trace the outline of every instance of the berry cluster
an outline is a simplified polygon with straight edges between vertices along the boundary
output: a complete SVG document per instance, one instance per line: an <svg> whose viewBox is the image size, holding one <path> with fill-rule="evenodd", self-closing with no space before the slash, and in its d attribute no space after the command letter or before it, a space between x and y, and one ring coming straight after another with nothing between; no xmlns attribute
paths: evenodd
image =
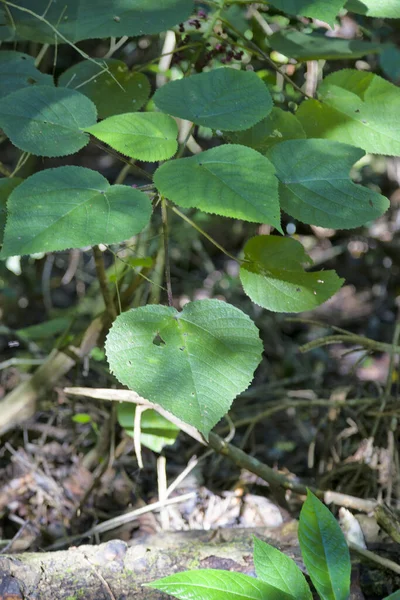
<svg viewBox="0 0 400 600"><path fill-rule="evenodd" d="M229 63L233 60L241 61L244 53L242 50L236 50L229 46L225 43L217 43L213 48L209 49L205 57L208 62L214 58L218 58L221 63L225 64Z"/></svg>

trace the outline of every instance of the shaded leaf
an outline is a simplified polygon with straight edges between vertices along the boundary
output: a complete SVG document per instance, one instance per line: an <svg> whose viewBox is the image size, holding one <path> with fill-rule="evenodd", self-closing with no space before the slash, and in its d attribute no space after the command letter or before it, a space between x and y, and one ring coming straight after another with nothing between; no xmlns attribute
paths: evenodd
<svg viewBox="0 0 400 600"><path fill-rule="evenodd" d="M3 98L0 107L0 125L13 144L22 150L36 155L52 157L63 156L76 152L88 143L90 137L82 129L95 123L97 114L95 105L85 96L76 91L72 90L41 85L28 87L19 90Z"/></svg>
<svg viewBox="0 0 400 600"><path fill-rule="evenodd" d="M276 312L291 312L295 313L307 310L311 310L324 302L339 290L344 281L334 271L304 272L303 264L312 264L311 258L306 254L302 245L292 238L284 238L276 236L257 236L249 239L244 248L245 260L240 269L240 278L245 292L253 302L269 310Z"/></svg>
<svg viewBox="0 0 400 600"><path fill-rule="evenodd" d="M191 157L168 162L159 167L154 175L154 183L162 195L183 207L195 207L206 212L253 222L266 223L273 225L280 230L280 216L278 190L278 184L273 166L268 159L252 149L237 145L223 145Z"/></svg>
<svg viewBox="0 0 400 600"><path fill-rule="evenodd" d="M105 178L97 172L80 167L67 166L37 172L19 185L12 193L8 202L8 214L1 257L20 255L76 248L103 243L107 244L118 243L141 231L148 222L151 215L151 203L145 194L128 186L118 185L111 186Z"/></svg>
<svg viewBox="0 0 400 600"><path fill-rule="evenodd" d="M40 72L34 65L34 57L20 52L3 50L0 53L0 98L20 89L37 85L53 85L53 80L51 76Z"/></svg>
<svg viewBox="0 0 400 600"><path fill-rule="evenodd" d="M400 49L394 46L387 46L382 52L379 58L379 62L380 66L383 71L394 83L399 84L400 82Z"/></svg>
<svg viewBox="0 0 400 600"><path fill-rule="evenodd" d="M322 600L348 600L350 593L350 583L351 565L349 551L343 533L331 512L309 490L301 511L299 525L299 540L303 559L311 579Z"/></svg>
<svg viewBox="0 0 400 600"><path fill-rule="evenodd" d="M273 147L268 153L268 157L274 165L281 183L279 191L282 209L289 214L302 222L319 226L343 229L358 227L381 216L389 207L388 199L372 190L353 183L349 176L351 166L365 154L361 149L348 145L333 141L308 139L287 141Z"/></svg>
<svg viewBox="0 0 400 600"><path fill-rule="evenodd" d="M23 179L18 177L14 177L12 178L4 178L0 179L0 244L4 243L3 242L3 238L4 230L6 222L7 211L6 207L8 198L12 191L21 183L22 183Z"/></svg>
<svg viewBox="0 0 400 600"><path fill-rule="evenodd" d="M141 415L141 433L140 438L141 444L155 452L160 453L165 446L174 444L180 431L179 427L172 423L153 409L147 409ZM117 411L118 422L125 430L130 437L134 437L134 422L136 407L133 403L123 402L118 404Z"/></svg>
<svg viewBox="0 0 400 600"><path fill-rule="evenodd" d="M159 405L185 422L194 426L205 436L229 409L234 398L247 388L261 359L262 346L257 329L249 317L235 307L217 300L206 300L187 303L180 313L170 306L149 305L128 311L118 316L109 333L106 342L106 352L110 368L119 381L145 398Z"/></svg>
<svg viewBox="0 0 400 600"><path fill-rule="evenodd" d="M170 82L159 89L154 96L154 101L159 109L176 117L189 120L196 124L216 129L231 131L237 131L246 129L258 122L272 110L272 98L265 84L254 72L237 70L230 68L219 68L214 70L194 75Z"/></svg>
<svg viewBox="0 0 400 600"><path fill-rule="evenodd" d="M174 119L162 113L128 113L110 117L90 127L85 130L124 155L143 161L155 161L166 160L176 153L178 146L177 140L178 128Z"/></svg>

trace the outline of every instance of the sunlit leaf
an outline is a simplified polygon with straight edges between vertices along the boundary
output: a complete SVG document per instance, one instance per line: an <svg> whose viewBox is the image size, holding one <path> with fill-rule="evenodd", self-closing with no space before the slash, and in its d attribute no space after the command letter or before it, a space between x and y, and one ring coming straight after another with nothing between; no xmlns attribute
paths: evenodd
<svg viewBox="0 0 400 600"><path fill-rule="evenodd" d="M400 18L400 4L398 0L347 0L345 7L348 10L360 14L372 17L391 18Z"/></svg>
<svg viewBox="0 0 400 600"><path fill-rule="evenodd" d="M333 24L337 15L344 4L346 0L271 0L271 4L283 12L295 15L300 15L324 21Z"/></svg>

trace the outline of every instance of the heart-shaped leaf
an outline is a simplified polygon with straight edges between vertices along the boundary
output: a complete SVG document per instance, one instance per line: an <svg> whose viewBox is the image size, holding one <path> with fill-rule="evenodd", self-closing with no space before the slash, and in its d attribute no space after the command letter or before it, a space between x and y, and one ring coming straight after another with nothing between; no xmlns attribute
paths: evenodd
<svg viewBox="0 0 400 600"><path fill-rule="evenodd" d="M103 243L107 244L118 243L141 231L151 217L151 203L145 194L128 186L118 185L111 186L103 176L93 170L72 166L66 166L37 172L19 185L11 194L8 201L8 215L1 258L11 256L76 248Z"/></svg>
<svg viewBox="0 0 400 600"><path fill-rule="evenodd" d="M13 144L22 150L36 155L52 157L69 155L79 150L89 142L89 136L82 129L96 123L97 113L95 105L85 96L74 90L53 87L46 85L24 87L23 88L3 98L0 105L0 125Z"/></svg>
<svg viewBox="0 0 400 600"><path fill-rule="evenodd" d="M355 184L350 180L349 173L351 166L365 154L361 149L345 144L326 140L309 139L286 141L276 145L268 151L267 155L276 168L277 176L281 183L279 187L281 206L285 212L305 223L326 227L345 229L357 227L382 215L389 207L388 199L372 190Z"/></svg>
<svg viewBox="0 0 400 600"><path fill-rule="evenodd" d="M189 120L196 124L216 129L231 131L245 130L259 121L271 111L273 105L271 96L266 86L254 72L246 71L240 71L230 68L217 69L170 82L159 89L154 96L154 101L160 110L176 117Z"/></svg>
<svg viewBox="0 0 400 600"><path fill-rule="evenodd" d="M53 81L52 77L39 71L35 66L33 57L24 53L13 51L2 50L0 53L0 98L5 96L22 88L38 85L52 85Z"/></svg>
<svg viewBox="0 0 400 600"><path fill-rule="evenodd" d="M174 119L167 115L153 112L155 113L130 113L112 116L90 127L85 130L124 155L143 161L155 161L166 160L176 153L178 145L177 140L178 128Z"/></svg>
<svg viewBox="0 0 400 600"><path fill-rule="evenodd" d="M222 145L191 157L168 162L159 167L154 176L154 183L162 195L183 207L195 207L206 212L253 222L271 224L281 231L278 189L278 182L275 176L275 170L271 162L253 149L238 145Z"/></svg>
<svg viewBox="0 0 400 600"><path fill-rule="evenodd" d="M244 249L246 262L240 267L240 277L245 293L257 304L274 312L299 312L312 309L324 302L340 289L343 282L334 271L304 272L303 264L312 263L310 257L306 254L302 245L294 239L275 236L257 236L250 239L246 244Z"/></svg>
<svg viewBox="0 0 400 600"><path fill-rule="evenodd" d="M58 85L72 89L77 89L91 99L97 108L99 118L103 119L113 115L126 113L139 110L147 100L150 94L150 83L146 76L142 73L130 71L124 62L116 59L101 60L103 67L89 60L84 60L66 70L59 78Z"/></svg>
<svg viewBox="0 0 400 600"><path fill-rule="evenodd" d="M106 342L106 352L110 368L119 381L145 398L167 410L185 422L195 426L206 438L212 428L229 409L234 398L248 387L261 358L262 346L257 329L249 317L237 308L217 300L189 302L180 313L171 307L149 305L126 312L118 316L109 333Z"/></svg>

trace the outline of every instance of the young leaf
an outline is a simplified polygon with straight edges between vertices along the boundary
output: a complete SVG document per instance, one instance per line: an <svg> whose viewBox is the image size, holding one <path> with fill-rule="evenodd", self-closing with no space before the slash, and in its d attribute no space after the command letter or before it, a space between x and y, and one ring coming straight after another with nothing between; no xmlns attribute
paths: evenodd
<svg viewBox="0 0 400 600"><path fill-rule="evenodd" d="M347 10L355 13L372 17L389 18L400 18L400 5L398 0L347 0L345 7Z"/></svg>
<svg viewBox="0 0 400 600"><path fill-rule="evenodd" d="M308 490L306 501L301 510L299 525L299 540L303 559L311 579L320 596L321 600L348 600L350 592L350 583L351 565L349 551L343 534L337 522L329 510Z"/></svg>
<svg viewBox="0 0 400 600"><path fill-rule="evenodd" d="M237 70L230 68L219 68L217 69L170 82L159 89L154 96L154 101L160 110L177 117L191 121L196 124L225 131L234 131L245 130L258 122L272 110L272 98L265 84L254 72Z"/></svg>
<svg viewBox="0 0 400 600"><path fill-rule="evenodd" d="M176 153L178 146L177 142L178 128L175 120L167 115L153 112L155 113L131 113L112 116L84 130L90 133L124 155L140 160L153 162L168 159Z"/></svg>
<svg viewBox="0 0 400 600"><path fill-rule="evenodd" d="M271 4L282 11L294 15L300 15L315 19L319 19L333 25L335 21L335 18L344 4L346 0L312 0L310 3L310 0L271 0Z"/></svg>
<svg viewBox="0 0 400 600"><path fill-rule="evenodd" d="M306 34L300 31L293 30L275 32L269 39L269 43L273 49L288 57L295 58L301 61L305 61L317 59L344 59L348 58L353 59L364 56L368 53L379 53L382 49L382 44L357 40L334 38L319 34Z"/></svg>
<svg viewBox="0 0 400 600"><path fill-rule="evenodd" d="M37 155L51 157L64 156L76 152L88 143L90 137L81 130L95 123L97 114L95 105L85 96L76 91L63 88L57 88L44 85L23 88L3 98L0 105L0 125L13 144L22 150Z"/></svg>
<svg viewBox="0 0 400 600"><path fill-rule="evenodd" d="M170 307L158 305L149 305L125 312L118 316L109 333L106 342L106 352L110 367L119 381L145 398L159 405L187 423L191 424L207 437L211 429L229 409L234 398L247 388L261 359L262 345L257 329L249 317L237 308L217 300L204 300L186 304L181 313Z"/></svg>
<svg viewBox="0 0 400 600"><path fill-rule="evenodd" d="M47 21L69 40L73 42L88 39L128 36L132 37L158 33L166 30L187 19L193 9L193 0L133 0L121 0L110 2L110 0L69 0L60 6L60 2L50 2L46 0L18 0L18 5L27 9L31 12L23 12L10 6L4 13L3 19L6 24L14 25L18 37L38 42L53 44L63 42L43 20L39 20L35 15L44 16Z"/></svg>
<svg viewBox="0 0 400 600"><path fill-rule="evenodd" d="M312 309L324 302L340 289L344 280L340 279L334 271L304 272L303 263L312 263L310 257L306 254L302 245L292 238L284 238L277 236L257 236L250 239L246 244L244 248L246 262L240 267L240 277L245 293L257 304L274 312L299 312Z"/></svg>
<svg viewBox="0 0 400 600"><path fill-rule="evenodd" d="M141 444L155 452L160 453L165 446L174 444L180 431L178 427L154 410L148 409L143 412L141 416L140 430L141 432L140 438ZM134 420L136 408L134 404L126 402L118 403L117 412L118 423L124 428L127 435L134 437Z"/></svg>
<svg viewBox="0 0 400 600"><path fill-rule="evenodd" d="M59 78L58 85L72 89L77 89L91 99L97 108L99 118L103 119L113 115L131 112L139 110L147 100L150 94L150 83L146 76L142 73L130 71L124 62L116 59L101 60L103 67L89 60L82 61L66 70Z"/></svg>
<svg viewBox="0 0 400 600"><path fill-rule="evenodd" d="M350 180L349 173L351 166L365 154L362 150L349 145L327 140L308 139L286 141L274 147L266 154L277 170L277 176L281 183L279 188L281 207L289 214L304 223L340 229L346 229L360 226L382 215L389 207L388 199L372 190L355 184Z"/></svg>
<svg viewBox="0 0 400 600"><path fill-rule="evenodd" d="M268 116L251 128L240 132L230 132L225 134L225 138L232 143L239 144L250 147L263 154L271 147L276 144L280 143L286 139L299 139L306 138L303 128L293 113L274 107Z"/></svg>
<svg viewBox="0 0 400 600"><path fill-rule="evenodd" d="M3 242L3 238L4 230L6 222L6 218L7 212L6 207L8 199L11 193L23 180L22 178L14 177L12 178L4 178L0 179L0 244L4 243Z"/></svg>
<svg viewBox="0 0 400 600"><path fill-rule="evenodd" d="M36 85L53 85L53 80L51 76L40 72L35 66L33 57L24 53L13 51L2 50L0 53L0 98L20 89Z"/></svg>
<svg viewBox="0 0 400 600"><path fill-rule="evenodd" d="M168 162L159 167L154 175L154 182L161 194L182 207L195 207L206 212L253 222L272 224L281 232L278 187L278 182L275 176L275 169L269 160L254 150L240 145L222 145L191 157Z"/></svg>
<svg viewBox="0 0 400 600"><path fill-rule="evenodd" d="M302 572L293 560L277 549L270 545L254 537L254 563L257 577L263 581L286 593L290 594L294 592L296 600L312 600L312 593Z"/></svg>
<svg viewBox="0 0 400 600"><path fill-rule="evenodd" d="M97 172L84 168L72 166L67 166L38 172L19 185L11 194L8 201L8 217L5 230L3 247L0 258L11 256L76 248L102 243L109 244L118 243L141 231L149 221L151 214L151 203L145 194L128 186L118 185L111 186L105 178Z"/></svg>
<svg viewBox="0 0 400 600"><path fill-rule="evenodd" d="M203 570L188 571L174 574L144 585L164 592L182 600L294 600L295 596L285 593L269 584L241 573L211 569L201 569Z"/></svg>
<svg viewBox="0 0 400 600"><path fill-rule="evenodd" d="M309 138L321 137L352 144L362 148L368 152L379 154L396 155L400 154L400 128L398 124L398 115L400 111L400 91L397 87L378 76L368 72L349 69L345 69L331 74L324 79L318 90L322 102L313 99L302 102L296 114Z"/></svg>

